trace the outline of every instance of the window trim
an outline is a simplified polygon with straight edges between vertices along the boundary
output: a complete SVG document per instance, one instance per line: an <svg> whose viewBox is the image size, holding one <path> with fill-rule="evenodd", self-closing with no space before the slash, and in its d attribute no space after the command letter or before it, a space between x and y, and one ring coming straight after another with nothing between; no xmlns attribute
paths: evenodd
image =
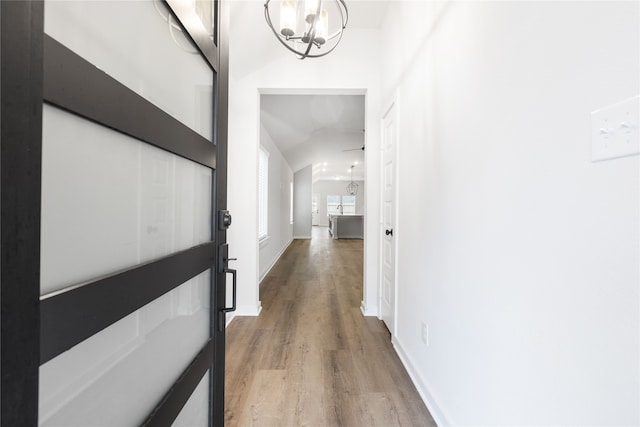
<svg viewBox="0 0 640 427"><path fill-rule="evenodd" d="M290 181L290 213L289 224L292 225L294 224L294 183L292 179Z"/></svg>

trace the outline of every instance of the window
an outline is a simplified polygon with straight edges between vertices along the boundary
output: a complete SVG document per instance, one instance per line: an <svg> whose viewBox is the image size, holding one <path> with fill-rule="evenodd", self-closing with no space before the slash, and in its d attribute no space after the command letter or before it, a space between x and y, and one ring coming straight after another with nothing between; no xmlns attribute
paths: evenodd
<svg viewBox="0 0 640 427"><path fill-rule="evenodd" d="M293 224L294 222L293 201L294 203L294 186L293 181L290 181L290 224Z"/></svg>
<svg viewBox="0 0 640 427"><path fill-rule="evenodd" d="M312 214L317 214L318 212L318 198L319 198L317 193L314 193L312 197L312 204L311 208Z"/></svg>
<svg viewBox="0 0 640 427"><path fill-rule="evenodd" d="M327 195L327 214L355 214L356 210L356 196L344 195L343 196L337 195Z"/></svg>
<svg viewBox="0 0 640 427"><path fill-rule="evenodd" d="M356 198L355 196L347 195L343 195L342 197L343 213L346 214L355 214L356 210Z"/></svg>
<svg viewBox="0 0 640 427"><path fill-rule="evenodd" d="M341 196L337 195L328 195L327 198L327 214L339 214L340 212L340 207L339 207L341 200Z"/></svg>
<svg viewBox="0 0 640 427"><path fill-rule="evenodd" d="M265 240L268 236L268 163L269 153L261 146L259 150L258 169L258 236L259 240Z"/></svg>

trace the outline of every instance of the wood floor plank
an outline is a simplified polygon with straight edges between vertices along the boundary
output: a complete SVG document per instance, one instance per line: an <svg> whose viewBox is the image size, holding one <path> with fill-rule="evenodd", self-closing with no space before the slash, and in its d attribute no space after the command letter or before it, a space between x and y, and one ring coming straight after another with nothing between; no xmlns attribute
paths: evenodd
<svg viewBox="0 0 640 427"><path fill-rule="evenodd" d="M282 426L282 415L287 405L284 399L287 385L287 370L258 370L253 378L247 399L245 403L239 419L238 424L244 426Z"/></svg>
<svg viewBox="0 0 640 427"><path fill-rule="evenodd" d="M363 242L359 240L333 240L328 238L326 228L314 227L314 238L310 240L294 240L263 281L259 292L263 309L259 317L236 317L227 330L225 426L436 426L391 345L389 332L379 319L363 316L360 310L363 278Z"/></svg>
<svg viewBox="0 0 640 427"><path fill-rule="evenodd" d="M326 420L324 412L324 388L322 384L322 353L313 348L306 342L301 342L298 347L297 357L294 364L290 367L289 376L290 381L286 399L289 405L290 410L286 412L283 418L283 426L307 426L326 425Z"/></svg>
<svg viewBox="0 0 640 427"><path fill-rule="evenodd" d="M358 402L361 407L361 411L363 415L362 425L373 426L393 426L402 425L395 406L393 402L389 398L386 393L379 392L377 393L368 393L361 395Z"/></svg>

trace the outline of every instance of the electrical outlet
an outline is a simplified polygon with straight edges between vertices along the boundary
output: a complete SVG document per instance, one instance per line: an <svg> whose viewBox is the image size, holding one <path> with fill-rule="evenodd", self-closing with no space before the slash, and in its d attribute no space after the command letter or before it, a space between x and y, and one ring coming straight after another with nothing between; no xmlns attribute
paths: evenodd
<svg viewBox="0 0 640 427"><path fill-rule="evenodd" d="M421 337L424 344L428 346L429 344L429 331L428 324L424 322L422 322L422 332Z"/></svg>
<svg viewBox="0 0 640 427"><path fill-rule="evenodd" d="M640 95L601 109L591 113L592 135L592 162L600 161L640 154L640 136L639 131L640 109Z"/></svg>

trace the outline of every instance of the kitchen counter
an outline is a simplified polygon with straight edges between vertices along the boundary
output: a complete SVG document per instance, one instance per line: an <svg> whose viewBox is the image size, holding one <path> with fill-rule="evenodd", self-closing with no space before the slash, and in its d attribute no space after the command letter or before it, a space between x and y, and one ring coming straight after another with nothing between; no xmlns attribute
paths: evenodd
<svg viewBox="0 0 640 427"><path fill-rule="evenodd" d="M350 214L329 214L329 231L333 239L363 239L363 221L364 215Z"/></svg>

